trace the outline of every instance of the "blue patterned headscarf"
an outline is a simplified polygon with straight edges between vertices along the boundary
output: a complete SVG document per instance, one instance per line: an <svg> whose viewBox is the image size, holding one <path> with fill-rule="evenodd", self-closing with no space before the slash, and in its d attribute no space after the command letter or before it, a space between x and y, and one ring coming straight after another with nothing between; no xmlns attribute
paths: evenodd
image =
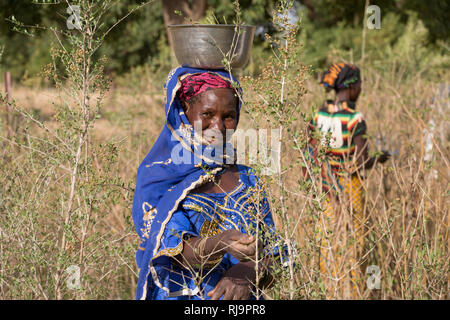
<svg viewBox="0 0 450 320"><path fill-rule="evenodd" d="M206 152L211 147L197 143L193 127L189 122L183 110L180 100L176 94L183 79L189 75L207 72L212 72L232 83L234 88L240 93L241 89L236 79L224 70L210 70L179 67L170 72L164 86L165 94L165 110L166 118L164 128L154 145L137 170L137 179L132 211L133 220L141 242L136 254L136 259L139 270L139 276L137 286L136 299L146 299L148 279L151 275L153 280L158 285L157 273L152 266L152 260L161 248L161 239L167 224L180 203L189 192L210 179L212 175L219 173L224 169L224 163L231 163L223 159L230 155L217 154L214 150ZM178 155L184 152L191 161L178 162ZM237 114L238 116L241 104L239 99ZM188 159L183 155L184 160Z"/></svg>

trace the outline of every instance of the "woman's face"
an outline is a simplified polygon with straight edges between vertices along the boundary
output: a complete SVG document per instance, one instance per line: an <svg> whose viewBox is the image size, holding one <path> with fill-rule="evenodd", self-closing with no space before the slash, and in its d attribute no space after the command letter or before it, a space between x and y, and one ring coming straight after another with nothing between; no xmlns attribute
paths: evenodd
<svg viewBox="0 0 450 320"><path fill-rule="evenodd" d="M235 130L238 122L237 115L237 97L232 89L222 88L208 90L196 96L191 100L185 103L185 113L190 123L195 126L201 126L203 136L214 137L214 132L221 132L223 141L225 141L226 135L226 130Z"/></svg>
<svg viewBox="0 0 450 320"><path fill-rule="evenodd" d="M361 92L361 83L360 81L354 84L355 85L350 86L349 95L349 99L352 101L357 101L358 98Z"/></svg>

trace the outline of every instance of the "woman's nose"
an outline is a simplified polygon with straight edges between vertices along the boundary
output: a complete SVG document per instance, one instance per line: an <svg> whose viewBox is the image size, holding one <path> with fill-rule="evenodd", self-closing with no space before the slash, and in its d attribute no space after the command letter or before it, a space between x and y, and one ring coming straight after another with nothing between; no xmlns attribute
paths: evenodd
<svg viewBox="0 0 450 320"><path fill-rule="evenodd" d="M211 129L215 129L220 131L223 132L225 131L225 125L223 121L220 117L215 117L211 126Z"/></svg>

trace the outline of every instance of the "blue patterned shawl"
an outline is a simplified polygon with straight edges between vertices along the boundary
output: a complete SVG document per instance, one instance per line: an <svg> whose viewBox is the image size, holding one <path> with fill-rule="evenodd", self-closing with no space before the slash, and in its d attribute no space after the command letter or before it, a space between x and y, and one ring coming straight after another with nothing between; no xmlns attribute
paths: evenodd
<svg viewBox="0 0 450 320"><path fill-rule="evenodd" d="M136 259L139 270L136 299L145 299L147 294L148 279L151 273L154 283L159 284L155 269L152 266L152 260L157 254L161 248L161 238L167 224L180 203L191 190L208 180L211 176L221 172L224 167L223 155L214 151L205 152L208 146L194 143L190 145L190 139L195 136L194 131L182 109L181 103L176 94L182 79L191 74L206 72L212 72L232 82L234 88L242 92L236 79L227 72L223 70L210 70L179 67L170 72L164 86L165 94L165 110L166 118L164 128L154 145L137 170L137 182L133 202L132 215L136 230L141 239L141 243L136 254ZM174 150L180 150L190 157L190 163L177 163L172 155ZM237 112L239 119L240 101ZM211 157L205 157L208 153Z"/></svg>

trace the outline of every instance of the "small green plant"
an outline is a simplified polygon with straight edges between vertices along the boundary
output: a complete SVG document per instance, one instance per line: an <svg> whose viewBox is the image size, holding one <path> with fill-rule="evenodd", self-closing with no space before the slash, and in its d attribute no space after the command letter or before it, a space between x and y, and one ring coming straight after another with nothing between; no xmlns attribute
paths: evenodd
<svg viewBox="0 0 450 320"><path fill-rule="evenodd" d="M52 48L52 63L45 66L43 73L54 87L35 89L15 86L13 92L19 99L10 103L20 121L13 136L7 137L3 120L0 125L0 299L135 299L137 272L134 258L138 242L131 220L131 200L137 167L156 139L164 122L163 95L156 95L152 85L141 78L149 78L159 90L168 71L163 56L153 59L149 68L136 69L114 89L104 72L109 60L97 56L106 32L98 23L97 33L91 32L98 18L107 17L113 1L69 1L81 8L82 30L50 29L56 44ZM343 273L360 271L358 299L448 299L448 210L449 198L448 171L448 89L450 80L445 68L447 59L431 50L416 50L424 47L424 31L416 18L410 18L408 27L402 25L397 16L389 14L384 19L381 31L367 32L363 89L358 105L368 124L367 137L374 153L374 145L386 146L395 155L388 163L363 173L365 238L364 251L354 265L346 262L337 266ZM306 127L313 113L324 101L326 95L313 76L310 64L317 68L336 61L360 61L361 29L342 25L331 29L317 28L305 17L300 21L301 33L296 27L287 33L280 29L262 43L265 49L255 48L252 74L239 79L244 90L240 128L281 128L281 169L279 174L260 177L268 196L279 235L294 253L292 262L283 266L277 262L271 271L276 281L271 289L254 292L270 299L341 299L347 297L339 291L332 273L322 274L319 265L321 240L325 239L344 257L353 253L356 238L347 218L340 227L326 234L317 226L327 221L323 214L325 194L320 190L320 173L325 154L323 148L319 150L318 163L311 162L306 149L308 138ZM376 274L368 270L379 270L379 289L367 285ZM281 19L288 2L283 1L274 19ZM250 166L262 173L267 164L262 162ZM344 207L338 212L344 217L351 215L351 209ZM67 2L61 4L61 16L67 17ZM17 25L31 33L31 26ZM9 43L4 43L5 59ZM161 39L161 49L168 46ZM2 93L2 106L7 101ZM304 179L303 170L310 178Z"/></svg>
<svg viewBox="0 0 450 320"><path fill-rule="evenodd" d="M137 6L108 29L103 29L102 18L115 3L109 0L101 1L80 0L69 3L63 1L64 9L70 8L72 15L68 18L67 29L45 28L55 36L55 45L50 48L52 63L43 68L42 75L54 84L57 91L53 104L52 128L37 115L22 108L14 100L10 103L15 112L23 119L22 125L11 139L2 137L0 208L0 260L0 294L3 299L93 299L132 298L134 293L121 289L123 280L129 273L133 278L136 272L133 262L134 238L127 207L117 207L120 200L131 201L132 190L130 180L123 180L117 174L119 144L111 141L101 143L91 134L96 122L102 115L102 104L111 84L105 72L107 57L96 57L96 52L109 32L130 14L152 1ZM112 229L109 220L116 216L122 219L123 227L119 230ZM32 28L14 20L16 29L25 31Z"/></svg>

